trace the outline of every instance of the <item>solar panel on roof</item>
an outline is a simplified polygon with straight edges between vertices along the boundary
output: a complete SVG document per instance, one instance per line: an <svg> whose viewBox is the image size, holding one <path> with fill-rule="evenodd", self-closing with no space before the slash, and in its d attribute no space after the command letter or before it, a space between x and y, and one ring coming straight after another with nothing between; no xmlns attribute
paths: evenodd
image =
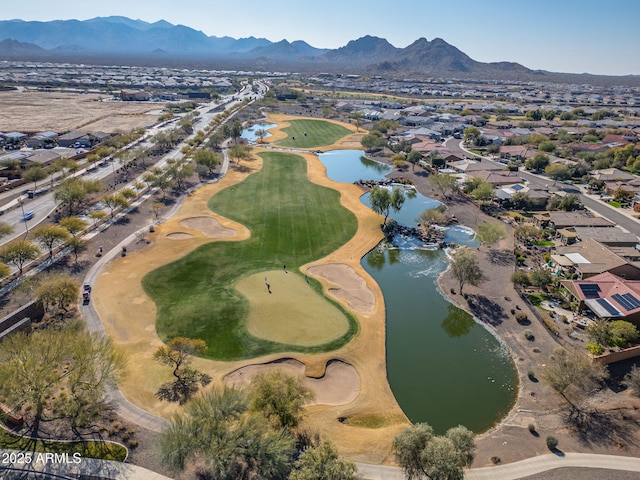
<svg viewBox="0 0 640 480"><path fill-rule="evenodd" d="M640 300L632 294L630 293L629 293L621 295L631 304L632 304L634 309L640 307Z"/></svg>
<svg viewBox="0 0 640 480"><path fill-rule="evenodd" d="M579 286L585 297L586 298L597 298L599 297L600 287L596 284L579 284Z"/></svg>
<svg viewBox="0 0 640 480"><path fill-rule="evenodd" d="M619 304L627 311L633 310L638 307L633 305L640 305L639 303L634 301L636 297L633 297L633 300L629 299L626 295L630 295L628 294L623 295L619 294L615 294L610 297Z"/></svg>
<svg viewBox="0 0 640 480"><path fill-rule="evenodd" d="M525 186L521 184L518 184L511 187L511 188L516 191L522 190Z"/></svg>
<svg viewBox="0 0 640 480"><path fill-rule="evenodd" d="M605 299L597 299L596 302L603 308L612 316L620 316L620 312L611 304Z"/></svg>

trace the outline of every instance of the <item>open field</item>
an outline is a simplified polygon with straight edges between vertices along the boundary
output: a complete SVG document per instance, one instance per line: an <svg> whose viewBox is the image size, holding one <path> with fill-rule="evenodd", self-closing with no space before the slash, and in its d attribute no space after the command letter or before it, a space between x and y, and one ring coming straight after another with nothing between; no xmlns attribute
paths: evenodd
<svg viewBox="0 0 640 480"><path fill-rule="evenodd" d="M79 94L55 92L15 91L0 92L0 131L6 132L13 131L29 132L54 131L59 133L74 130L114 132L127 131L153 123L158 116L158 111L163 108L164 104L145 102L125 102L99 101L102 96L93 94Z"/></svg>
<svg viewBox="0 0 640 480"><path fill-rule="evenodd" d="M157 331L164 340L179 336L199 337L208 344L208 357L224 360L248 358L284 350L323 351L335 349L347 342L359 330L355 319L343 312L335 323L336 308L327 299L316 299L321 286L314 280L304 281L298 269L302 265L331 253L352 238L358 228L355 215L340 205L339 192L311 183L307 178L306 163L302 157L288 153L270 152L260 154L263 160L262 170L249 176L246 180L215 195L209 202L209 209L248 227L252 236L244 242L215 242L205 245L183 258L151 273L144 278L142 285L158 306ZM266 324L277 321L277 310L283 315L286 310L295 316L288 320L299 328L307 322L309 328L326 315L329 332L323 335L313 334L313 339L302 340L294 331L285 336L266 333ZM235 288L236 281L253 274L272 279L272 294L268 293L265 281L243 283L244 287L259 290L248 294L271 312L259 323L250 312L255 306ZM281 286L271 274L271 270L279 270L282 275L298 276L300 281ZM311 299L316 307L327 304L315 318L307 313ZM251 334L246 325L247 317L254 318L250 326L259 337ZM295 339L290 345L283 341L287 338ZM323 344L314 343L321 338L325 340ZM283 273L284 264L290 273Z"/></svg>

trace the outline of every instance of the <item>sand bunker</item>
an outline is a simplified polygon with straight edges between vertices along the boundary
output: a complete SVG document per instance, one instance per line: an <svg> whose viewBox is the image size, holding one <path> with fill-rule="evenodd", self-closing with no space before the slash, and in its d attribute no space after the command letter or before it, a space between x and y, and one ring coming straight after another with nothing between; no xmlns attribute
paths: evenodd
<svg viewBox="0 0 640 480"><path fill-rule="evenodd" d="M236 232L232 229L224 227L218 222L218 220L212 217L193 217L184 219L179 223L184 227L199 231L209 238L225 238L234 236Z"/></svg>
<svg viewBox="0 0 640 480"><path fill-rule="evenodd" d="M303 277L293 272L285 273L282 269L257 273L240 279L236 284L236 288L249 300L250 307L246 325L250 334L258 338L291 345L310 346L321 345L332 341L347 333L349 328L349 321L342 311L307 284Z"/></svg>
<svg viewBox="0 0 640 480"><path fill-rule="evenodd" d="M193 238L193 235L189 233L183 232L174 232L167 234L167 238L174 240L182 240L186 239Z"/></svg>
<svg viewBox="0 0 640 480"><path fill-rule="evenodd" d="M346 301L353 310L360 313L371 313L375 305L375 298L374 294L366 284L365 280L350 266L345 264L329 264L311 267L308 271L311 275L321 278L338 287L329 289L329 293L339 299Z"/></svg>
<svg viewBox="0 0 640 480"><path fill-rule="evenodd" d="M325 374L322 378L310 378L305 376L305 364L292 358L287 358L268 363L248 365L232 372L223 378L226 385L242 388L250 384L253 377L258 374L277 370L281 370L302 379L303 383L313 392L315 399L309 404L342 405L350 403L355 400L360 391L360 378L355 368L351 365L340 360L334 359L327 362Z"/></svg>

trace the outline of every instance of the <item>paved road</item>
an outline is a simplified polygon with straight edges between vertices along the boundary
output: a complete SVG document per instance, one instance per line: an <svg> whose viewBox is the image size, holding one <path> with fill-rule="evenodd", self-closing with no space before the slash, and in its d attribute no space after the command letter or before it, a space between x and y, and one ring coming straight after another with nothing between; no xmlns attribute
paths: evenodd
<svg viewBox="0 0 640 480"><path fill-rule="evenodd" d="M633 457L623 457L607 455L572 453L567 453L560 455L548 454L504 465L465 470L465 480L517 480L544 472L552 472L549 478L553 478L553 471L560 468L575 467L590 469L595 468L612 471L635 472L640 479L640 459ZM406 479L401 469L395 467L357 463L358 469L363 479L370 480L402 480ZM584 470L585 476L578 477L584 480L588 477L588 470ZM605 475L600 478L606 479L611 477Z"/></svg>

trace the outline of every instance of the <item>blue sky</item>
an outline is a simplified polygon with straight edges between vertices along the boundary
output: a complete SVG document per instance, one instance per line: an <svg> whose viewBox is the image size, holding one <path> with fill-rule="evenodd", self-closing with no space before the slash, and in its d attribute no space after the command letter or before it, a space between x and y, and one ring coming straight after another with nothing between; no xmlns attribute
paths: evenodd
<svg viewBox="0 0 640 480"><path fill-rule="evenodd" d="M514 61L530 68L565 72L621 75L640 74L640 29L637 22L640 17L640 0L472 0L457 0L453 2L438 0L241 0L19 0L4 3L0 12L2 19L19 18L25 20L86 19L98 16L120 15L152 22L163 19L175 24L183 24L210 35L239 37L256 36L272 40L304 40L318 48L337 48L352 40L368 34L385 38L396 47L404 47L421 37L431 40L438 37L457 47L474 59L485 62L498 61Z"/></svg>

